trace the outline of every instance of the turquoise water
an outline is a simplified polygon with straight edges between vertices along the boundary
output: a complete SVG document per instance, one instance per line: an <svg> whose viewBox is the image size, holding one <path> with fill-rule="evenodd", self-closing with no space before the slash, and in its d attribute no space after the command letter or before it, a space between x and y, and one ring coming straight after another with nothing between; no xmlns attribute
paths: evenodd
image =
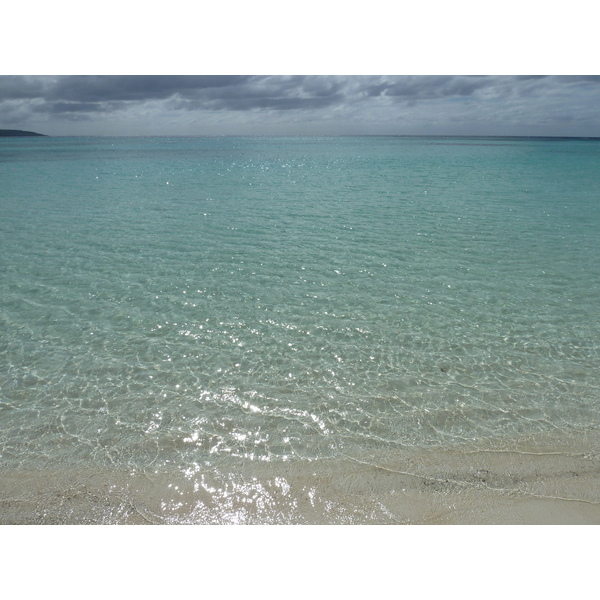
<svg viewBox="0 0 600 600"><path fill-rule="evenodd" d="M6 138L0 140L0 463L2 470L64 466L186 471L192 464L216 469L224 461L288 462L348 456L359 458L410 447L431 447L540 433L598 428L600 411L600 140L515 138Z"/></svg>

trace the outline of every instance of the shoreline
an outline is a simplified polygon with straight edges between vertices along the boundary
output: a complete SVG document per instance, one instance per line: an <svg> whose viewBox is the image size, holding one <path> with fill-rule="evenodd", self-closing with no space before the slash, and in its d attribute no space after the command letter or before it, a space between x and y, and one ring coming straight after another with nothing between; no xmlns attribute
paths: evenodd
<svg viewBox="0 0 600 600"><path fill-rule="evenodd" d="M504 443L485 443L475 446L438 449L410 449L367 460L350 457L310 461L258 463L240 461L221 468L195 466L186 472L154 472L78 469L7 471L0 473L0 524L311 524L315 525L336 524L455 524L459 525L510 524L600 524L600 453L595 431L575 435L543 436Z"/></svg>

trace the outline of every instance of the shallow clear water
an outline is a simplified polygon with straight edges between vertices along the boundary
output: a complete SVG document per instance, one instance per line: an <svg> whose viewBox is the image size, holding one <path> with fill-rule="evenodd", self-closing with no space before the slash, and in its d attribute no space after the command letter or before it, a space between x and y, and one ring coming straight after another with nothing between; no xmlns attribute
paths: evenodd
<svg viewBox="0 0 600 600"><path fill-rule="evenodd" d="M361 457L398 448L438 446L547 432L598 427L600 412L600 141L497 138L363 138L26 138L0 140L0 464L4 469L61 465L186 470L192 465L210 466L232 457L249 461L288 461L346 456Z"/></svg>

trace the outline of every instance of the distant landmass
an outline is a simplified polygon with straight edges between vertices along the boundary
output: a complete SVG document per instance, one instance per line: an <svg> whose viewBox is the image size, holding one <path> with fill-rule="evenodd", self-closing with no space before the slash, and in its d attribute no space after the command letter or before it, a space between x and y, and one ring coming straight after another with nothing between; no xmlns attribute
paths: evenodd
<svg viewBox="0 0 600 600"><path fill-rule="evenodd" d="M10 137L33 136L44 136L44 134L34 132L19 130L4 129L0 129L0 137Z"/></svg>

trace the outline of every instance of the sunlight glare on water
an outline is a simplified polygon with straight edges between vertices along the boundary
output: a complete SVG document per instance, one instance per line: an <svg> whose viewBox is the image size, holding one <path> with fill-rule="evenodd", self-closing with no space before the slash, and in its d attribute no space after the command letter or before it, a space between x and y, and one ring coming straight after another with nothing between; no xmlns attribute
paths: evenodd
<svg viewBox="0 0 600 600"><path fill-rule="evenodd" d="M63 138L5 139L0 147L1 204L0 357L0 464L5 468L42 468L63 465L188 473L193 465L218 469L229 460L268 464L352 457L365 458L378 453L597 426L600 379L600 262L599 143L579 140L418 138ZM197 484L208 494L227 493L198 474ZM285 478L275 483L285 497Z"/></svg>

